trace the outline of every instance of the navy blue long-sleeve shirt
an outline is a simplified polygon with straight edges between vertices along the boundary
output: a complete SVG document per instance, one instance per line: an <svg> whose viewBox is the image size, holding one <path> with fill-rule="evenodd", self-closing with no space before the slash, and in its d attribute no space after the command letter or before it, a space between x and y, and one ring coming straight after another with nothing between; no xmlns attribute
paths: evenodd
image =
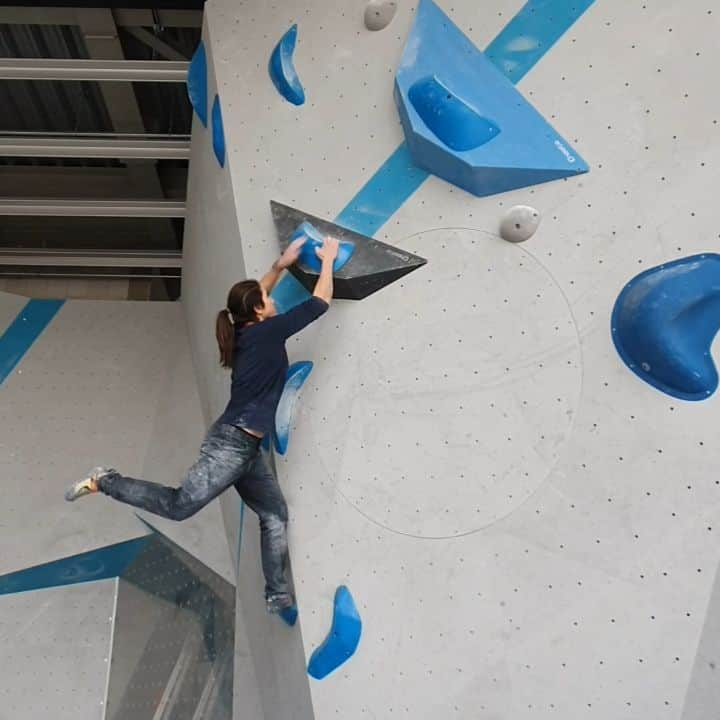
<svg viewBox="0 0 720 720"><path fill-rule="evenodd" d="M326 312L328 304L323 300L314 296L286 312L245 327L236 327L231 386L231 398L219 422L268 434L274 427L275 413L284 385L288 368L288 360L285 344L286 339L302 329Z"/></svg>

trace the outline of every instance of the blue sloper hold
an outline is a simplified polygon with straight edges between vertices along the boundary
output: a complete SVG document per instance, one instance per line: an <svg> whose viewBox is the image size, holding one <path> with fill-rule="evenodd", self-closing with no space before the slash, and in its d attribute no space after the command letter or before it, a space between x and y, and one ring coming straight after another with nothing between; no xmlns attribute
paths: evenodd
<svg viewBox="0 0 720 720"><path fill-rule="evenodd" d="M416 165L477 196L484 196L588 172L587 164L523 97L508 78L462 33L432 0L421 0L396 75L394 94L412 160Z"/></svg>
<svg viewBox="0 0 720 720"><path fill-rule="evenodd" d="M295 24L286 32L275 47L271 55L268 68L271 79L277 90L286 100L295 105L302 105L305 101L305 93L293 63L293 55L295 48L297 36L297 25Z"/></svg>
<svg viewBox="0 0 720 720"><path fill-rule="evenodd" d="M187 90L190 101L197 115L204 127L207 127L207 110L208 98L207 75L207 63L205 47L201 40L194 54L189 67L187 79Z"/></svg>
<svg viewBox="0 0 720 720"><path fill-rule="evenodd" d="M151 536L148 535L129 540L20 570L0 576L0 595L9 594L119 577L132 562Z"/></svg>
<svg viewBox="0 0 720 720"><path fill-rule="evenodd" d="M315 251L322 246L324 239L323 235L310 223L305 220L290 237L290 242L303 237L307 238L300 251L299 262L305 266L311 271L320 273L321 267L321 262ZM339 246L338 254L333 264L333 271L337 272L347 263L352 255L354 248L354 243L347 241L340 241Z"/></svg>
<svg viewBox="0 0 720 720"><path fill-rule="evenodd" d="M436 76L422 78L411 85L408 94L409 99L419 116L432 132L446 145L455 151L467 151L485 144L497 136L500 131L497 125L490 120L477 113L477 111L451 92Z"/></svg>
<svg viewBox="0 0 720 720"><path fill-rule="evenodd" d="M313 369L313 363L309 361L300 361L292 364L288 369L285 384L276 410L274 440L275 451L282 455L286 453L289 441L290 427L293 419L294 409L300 389Z"/></svg>
<svg viewBox="0 0 720 720"><path fill-rule="evenodd" d="M694 401L706 399L717 389L718 374L710 352L712 342L720 326L720 254L702 254L676 260L645 271L628 282L616 300L612 315L612 336L616 349L627 366L642 379L663 392L681 399Z"/></svg>
<svg viewBox="0 0 720 720"><path fill-rule="evenodd" d="M333 618L330 632L324 642L313 652L308 665L308 672L314 679L322 679L345 662L355 653L361 636L362 622L351 594L346 586L339 586L335 593Z"/></svg>
<svg viewBox="0 0 720 720"><path fill-rule="evenodd" d="M211 115L212 131L212 140L214 153L221 167L224 167L226 149L222 117L219 96L216 95L213 103Z"/></svg>

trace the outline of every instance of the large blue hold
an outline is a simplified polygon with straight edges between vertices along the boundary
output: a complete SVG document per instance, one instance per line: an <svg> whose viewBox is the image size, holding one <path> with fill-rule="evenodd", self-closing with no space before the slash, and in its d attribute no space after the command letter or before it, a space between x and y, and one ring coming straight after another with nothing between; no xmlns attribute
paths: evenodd
<svg viewBox="0 0 720 720"><path fill-rule="evenodd" d="M295 24L286 32L275 47L271 55L268 68L271 79L279 93L287 100L295 105L302 105L305 101L305 93L293 63L293 54L295 49L297 37L297 25Z"/></svg>
<svg viewBox="0 0 720 720"><path fill-rule="evenodd" d="M324 239L323 235L310 222L304 221L297 229L290 238L290 242L303 237L307 238L302 246L298 260L303 265L315 272L320 272L321 268L321 261L315 251L323 245ZM346 241L340 241L337 256L333 263L333 271L337 272L348 262L352 255L354 247L353 243Z"/></svg>
<svg viewBox="0 0 720 720"><path fill-rule="evenodd" d="M612 336L618 353L631 370L648 383L671 396L687 400L704 400L718 388L718 374L710 352L712 342L720 326L720 254L702 254L681 259L647 270L631 280L619 295L612 312Z"/></svg>
<svg viewBox="0 0 720 720"><path fill-rule="evenodd" d="M411 157L416 165L478 196L484 196L587 172L588 166L570 146L517 91L512 83L452 22L432 0L421 0L396 74L395 96Z"/></svg>
<svg viewBox="0 0 720 720"><path fill-rule="evenodd" d="M194 109L203 126L207 127L208 103L207 70L207 63L205 47L201 40L194 54L190 64L186 83L189 98Z"/></svg>
<svg viewBox="0 0 720 720"><path fill-rule="evenodd" d="M362 627L361 619L351 594L346 586L339 586L335 592L333 618L330 632L323 643L313 652L308 665L308 672L314 679L322 679L349 659L357 649L360 639Z"/></svg>

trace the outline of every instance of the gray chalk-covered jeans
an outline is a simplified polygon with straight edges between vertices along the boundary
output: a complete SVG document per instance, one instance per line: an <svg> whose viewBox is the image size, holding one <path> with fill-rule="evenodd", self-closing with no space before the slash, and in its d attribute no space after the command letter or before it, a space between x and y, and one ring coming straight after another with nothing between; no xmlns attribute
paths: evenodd
<svg viewBox="0 0 720 720"><path fill-rule="evenodd" d="M233 485L244 502L258 515L260 520L262 565L266 582L265 595L285 594L290 592L286 576L287 554L287 505L277 481L260 450L260 441L234 426L215 422L208 432L201 446L199 458L189 471L179 487L175 488L124 476L114 470L99 479L99 490L120 501L172 520L182 520L193 515L228 488Z"/></svg>

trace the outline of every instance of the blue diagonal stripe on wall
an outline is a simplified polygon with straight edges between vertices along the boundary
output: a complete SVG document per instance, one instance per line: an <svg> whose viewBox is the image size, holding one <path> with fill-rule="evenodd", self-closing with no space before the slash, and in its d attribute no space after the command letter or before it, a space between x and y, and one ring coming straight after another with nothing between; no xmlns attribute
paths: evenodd
<svg viewBox="0 0 720 720"><path fill-rule="evenodd" d="M18 593L28 591L74 584L117 577L130 565L152 535L147 535L118 543L13 572L0 576L0 595Z"/></svg>
<svg viewBox="0 0 720 720"><path fill-rule="evenodd" d="M43 300L35 299L29 301L0 338L0 385L4 382L32 345L51 321L65 302L61 300Z"/></svg>
<svg viewBox="0 0 720 720"><path fill-rule="evenodd" d="M513 83L517 83L551 48L595 0L529 0L501 31L483 52ZM429 176L428 172L413 166L407 146L403 141L335 218L336 223L362 234L373 235L380 229ZM272 293L279 311L283 312L309 297L308 291L290 275L286 274Z"/></svg>
<svg viewBox="0 0 720 720"><path fill-rule="evenodd" d="M529 0L487 47L483 53L514 83L518 83L592 4L595 0Z"/></svg>

